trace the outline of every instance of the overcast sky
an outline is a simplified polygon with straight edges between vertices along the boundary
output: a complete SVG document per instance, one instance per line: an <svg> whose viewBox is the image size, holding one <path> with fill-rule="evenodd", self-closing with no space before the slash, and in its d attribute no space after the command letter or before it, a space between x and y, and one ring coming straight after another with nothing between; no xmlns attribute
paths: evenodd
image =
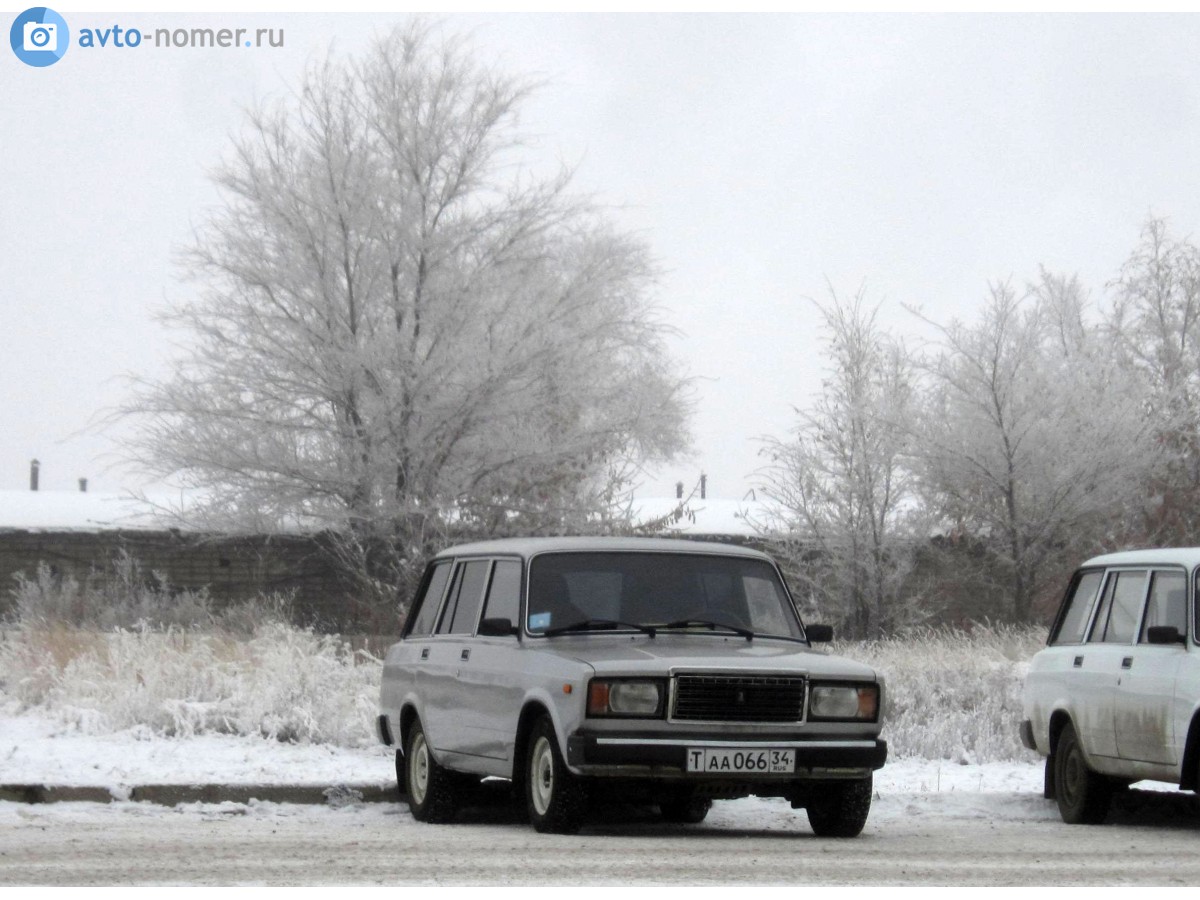
<svg viewBox="0 0 1200 900"><path fill-rule="evenodd" d="M615 206L614 216L647 238L664 270L656 299L681 335L672 347L698 382L694 457L646 479L641 496L661 495L707 471L711 496L739 499L752 487L759 437L792 428L794 406L809 402L821 386L820 346L810 298L865 289L890 329L910 335L921 331L901 304L920 306L933 318L974 317L991 279L1025 283L1041 265L1079 274L1098 302L1150 213L1168 218L1177 236L1195 234L1200 223L1200 20L1195 16L880 16L544 15L446 16L447 29L471 31L481 55L546 82L523 113L535 165L576 164L576 186ZM26 487L30 458L42 461L42 489L73 490L82 475L99 491L140 486L132 474L106 468L120 429L88 430L94 419L126 395L122 374L162 375L173 351L153 311L198 289L179 278L173 255L217 197L205 176L226 149L246 103L282 91L331 42L350 52L404 15L63 13L70 28L244 27L284 29L283 49L72 48L55 66L32 69L3 47L0 65L0 489Z"/></svg>

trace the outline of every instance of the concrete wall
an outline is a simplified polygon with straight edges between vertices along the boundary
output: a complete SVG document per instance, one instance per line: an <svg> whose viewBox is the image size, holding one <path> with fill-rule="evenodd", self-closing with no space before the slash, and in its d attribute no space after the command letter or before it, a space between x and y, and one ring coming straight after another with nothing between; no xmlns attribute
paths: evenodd
<svg viewBox="0 0 1200 900"><path fill-rule="evenodd" d="M217 604L247 599L261 592L294 591L297 620L341 631L358 630L353 591L340 579L322 551L319 538L308 536L213 536L164 531L103 531L99 532L0 530L0 609L5 606L17 572L33 577L39 563L45 563L54 573L82 580L107 569L122 549L141 564L144 572L162 572L173 589L197 589L206 587Z"/></svg>

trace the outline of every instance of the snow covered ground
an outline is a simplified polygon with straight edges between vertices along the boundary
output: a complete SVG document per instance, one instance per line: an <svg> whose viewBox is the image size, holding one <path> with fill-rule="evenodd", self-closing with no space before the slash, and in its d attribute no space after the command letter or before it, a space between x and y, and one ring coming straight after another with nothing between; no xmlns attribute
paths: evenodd
<svg viewBox="0 0 1200 900"><path fill-rule="evenodd" d="M88 735L48 718L27 714L19 716L0 716L0 783L109 787L120 797L124 788L147 784L289 784L331 786L341 784L393 785L395 777L392 751L382 746L356 749L314 744L289 744L255 737L206 735L175 739L152 736L148 729L134 729L113 734ZM879 814L911 815L921 807L921 799L943 794L942 807L952 794L961 811L1014 805L1025 813L1047 808L1041 797L1042 771L1039 763L999 763L965 766L948 761L906 759L891 762L875 776ZM750 800L737 804L752 820L760 817L762 801Z"/></svg>
<svg viewBox="0 0 1200 900"><path fill-rule="evenodd" d="M1053 803L1041 797L1042 769L1038 761L960 765L949 761L902 759L891 762L875 775L876 796L864 835L851 843L815 839L804 815L782 800L751 798L717 803L703 825L682 827L663 823L652 810L599 810L580 836L536 835L507 804L467 812L457 826L422 826L400 802L355 802L303 805L262 801L161 805L145 802L27 804L0 800L0 884L120 885L139 884L518 884L551 885L840 884L1029 885L1200 884L1200 861L1191 850L1200 827L1200 810L1193 796L1132 793L1107 829L1064 826ZM316 786L394 784L393 756L385 747L344 748L221 734L165 739L144 728L93 736L45 716L0 714L0 782L108 788L115 797L129 796L122 788L154 784L278 784Z"/></svg>

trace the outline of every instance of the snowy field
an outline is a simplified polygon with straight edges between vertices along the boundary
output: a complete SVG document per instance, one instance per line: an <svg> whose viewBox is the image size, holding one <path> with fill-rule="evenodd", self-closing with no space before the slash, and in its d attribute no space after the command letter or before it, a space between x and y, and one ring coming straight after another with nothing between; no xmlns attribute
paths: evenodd
<svg viewBox="0 0 1200 900"><path fill-rule="evenodd" d="M126 796L130 787L146 784L292 784L328 787L343 784L394 785L395 779L393 751L384 747L349 748L325 744L286 743L257 737L210 734L181 738L162 738L142 728L107 734L85 734L47 717L30 714L0 717L0 783L106 787L117 797ZM929 795L943 795L942 806L952 795L961 810L1012 807L1008 814L1027 813L1040 816L1048 807L1041 799L1042 767L1036 762L989 763L981 765L914 759L894 760L874 776L879 800L873 818L894 814L911 815ZM719 809L737 807L746 818L721 816L734 826L759 820L764 801L750 800L718 804Z"/></svg>

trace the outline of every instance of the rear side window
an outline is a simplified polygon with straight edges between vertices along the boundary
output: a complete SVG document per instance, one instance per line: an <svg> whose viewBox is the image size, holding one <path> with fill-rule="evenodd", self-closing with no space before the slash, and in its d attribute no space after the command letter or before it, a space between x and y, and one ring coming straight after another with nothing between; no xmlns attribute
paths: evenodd
<svg viewBox="0 0 1200 900"><path fill-rule="evenodd" d="M451 590L451 594L437 631L438 634L469 634L473 633L483 599L483 593L491 563L487 560L476 560L462 564Z"/></svg>
<svg viewBox="0 0 1200 900"><path fill-rule="evenodd" d="M1056 644L1077 644L1083 641L1085 628L1090 617L1103 576L1103 571L1084 572L1077 580L1066 602L1066 608L1061 618L1061 622L1051 643Z"/></svg>
<svg viewBox="0 0 1200 900"><path fill-rule="evenodd" d="M495 565L486 601L483 618L505 618L515 625L519 623L520 615L520 595L522 564L514 560L498 560Z"/></svg>
<svg viewBox="0 0 1200 900"><path fill-rule="evenodd" d="M1181 571L1158 571L1153 573L1152 580L1143 627L1138 643L1147 643L1147 629L1156 626L1174 626L1182 636L1187 634L1186 596L1186 575Z"/></svg>
<svg viewBox="0 0 1200 900"><path fill-rule="evenodd" d="M1103 619L1099 618L1093 631L1093 640L1100 640L1106 643L1131 643L1136 633L1136 628L1146 594L1148 573L1144 571L1120 571L1113 574L1111 580L1115 580L1115 587L1105 591L1106 607L1101 614L1108 613Z"/></svg>
<svg viewBox="0 0 1200 900"><path fill-rule="evenodd" d="M412 624L407 633L411 635L423 636L431 634L443 594L450 574L451 566L450 562L443 562L436 565L424 591L419 595L410 618Z"/></svg>

